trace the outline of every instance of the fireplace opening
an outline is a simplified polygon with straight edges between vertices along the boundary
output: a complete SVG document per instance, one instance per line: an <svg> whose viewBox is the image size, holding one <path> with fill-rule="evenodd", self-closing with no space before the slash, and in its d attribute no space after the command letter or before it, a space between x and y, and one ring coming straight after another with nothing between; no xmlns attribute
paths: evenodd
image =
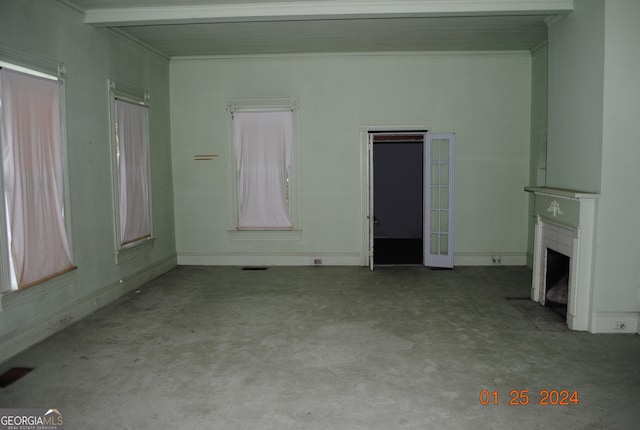
<svg viewBox="0 0 640 430"><path fill-rule="evenodd" d="M547 248L545 288L545 306L547 306L566 321L567 312L568 294L570 267L570 257L548 248Z"/></svg>

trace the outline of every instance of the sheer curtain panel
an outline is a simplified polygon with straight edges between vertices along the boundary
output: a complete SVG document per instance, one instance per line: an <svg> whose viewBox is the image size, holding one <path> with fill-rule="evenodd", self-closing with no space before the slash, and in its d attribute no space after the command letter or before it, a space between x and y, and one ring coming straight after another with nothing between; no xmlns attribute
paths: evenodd
<svg viewBox="0 0 640 430"><path fill-rule="evenodd" d="M238 216L238 229L289 229L293 227L289 209L288 194L292 130L292 111L240 111L234 113L234 141L235 145L239 211Z"/></svg>
<svg viewBox="0 0 640 430"><path fill-rule="evenodd" d="M3 177L3 183L6 202L10 244L10 253L18 288L23 289L34 285L73 269L69 244L64 221L64 189L63 154L60 103L60 82L3 69L0 72L0 83Z"/></svg>
<svg viewBox="0 0 640 430"><path fill-rule="evenodd" d="M126 245L142 240L151 236L149 201L148 162L148 143L149 139L148 120L148 107L120 100L115 100L117 153L119 212L120 236L121 245Z"/></svg>

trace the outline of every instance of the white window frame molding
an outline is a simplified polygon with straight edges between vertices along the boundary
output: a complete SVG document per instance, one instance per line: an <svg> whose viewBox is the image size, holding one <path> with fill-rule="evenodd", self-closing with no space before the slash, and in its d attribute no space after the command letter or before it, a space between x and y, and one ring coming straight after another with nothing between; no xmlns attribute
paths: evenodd
<svg viewBox="0 0 640 430"><path fill-rule="evenodd" d="M228 232L229 238L236 240L301 240L302 230L300 212L300 185L299 132L299 109L300 103L298 97L283 98L227 99L227 110L230 114L228 125L229 142L228 146L229 160L228 167L229 183ZM234 112L258 112L281 111L284 110L292 110L292 121L291 159L289 189L289 207L293 228L286 230L238 230L238 181L236 169L233 117Z"/></svg>
<svg viewBox="0 0 640 430"><path fill-rule="evenodd" d="M65 88L66 66L62 63L45 57L12 50L4 46L0 46L0 67L5 67L16 71L60 82L61 87L60 96L60 112L61 138L63 150L63 208L64 212L63 216L70 254L71 262L75 261L74 256L70 210L70 191L69 187L66 106ZM23 290L12 289L10 274L10 264L5 201L4 194L0 200L0 312L10 303L47 292L53 288L58 288L64 285L75 282L76 276L75 269ZM2 185L2 162L0 162L0 188Z"/></svg>
<svg viewBox="0 0 640 430"><path fill-rule="evenodd" d="M114 252L116 263L118 264L149 253L153 250L155 241L152 208L151 165L150 159L151 155L151 142L147 141L148 149L147 163L148 169L148 181L149 187L148 192L149 198L147 203L149 207L150 237L122 246L120 239L120 221L118 179L118 169L116 153L117 146L115 125L116 119L115 103L117 99L149 108L150 93L146 90L109 78L107 80L109 112L110 153L112 184L112 213L114 233Z"/></svg>

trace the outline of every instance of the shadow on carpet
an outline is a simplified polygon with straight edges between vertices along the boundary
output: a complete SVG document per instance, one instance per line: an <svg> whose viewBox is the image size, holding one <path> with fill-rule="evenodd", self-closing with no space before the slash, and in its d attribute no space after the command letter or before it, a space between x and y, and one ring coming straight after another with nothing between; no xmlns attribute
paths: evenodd
<svg viewBox="0 0 640 430"><path fill-rule="evenodd" d="M569 330L565 322L560 315L548 307L542 306L538 303L533 301L528 298L507 298L510 304L520 312L526 320L530 323L537 329L543 331L556 331L560 332Z"/></svg>

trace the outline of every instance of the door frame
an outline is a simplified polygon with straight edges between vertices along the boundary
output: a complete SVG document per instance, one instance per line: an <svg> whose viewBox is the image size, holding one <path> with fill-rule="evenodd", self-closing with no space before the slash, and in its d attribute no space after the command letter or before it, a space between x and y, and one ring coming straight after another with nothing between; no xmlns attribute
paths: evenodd
<svg viewBox="0 0 640 430"><path fill-rule="evenodd" d="M361 194L362 226L361 266L369 266L373 271L373 230L372 225L373 221L370 217L373 205L373 152L372 141L369 137L371 132L395 134L401 132L409 134L427 134L432 127L428 125L361 125L360 129L361 163L360 161L361 175Z"/></svg>

